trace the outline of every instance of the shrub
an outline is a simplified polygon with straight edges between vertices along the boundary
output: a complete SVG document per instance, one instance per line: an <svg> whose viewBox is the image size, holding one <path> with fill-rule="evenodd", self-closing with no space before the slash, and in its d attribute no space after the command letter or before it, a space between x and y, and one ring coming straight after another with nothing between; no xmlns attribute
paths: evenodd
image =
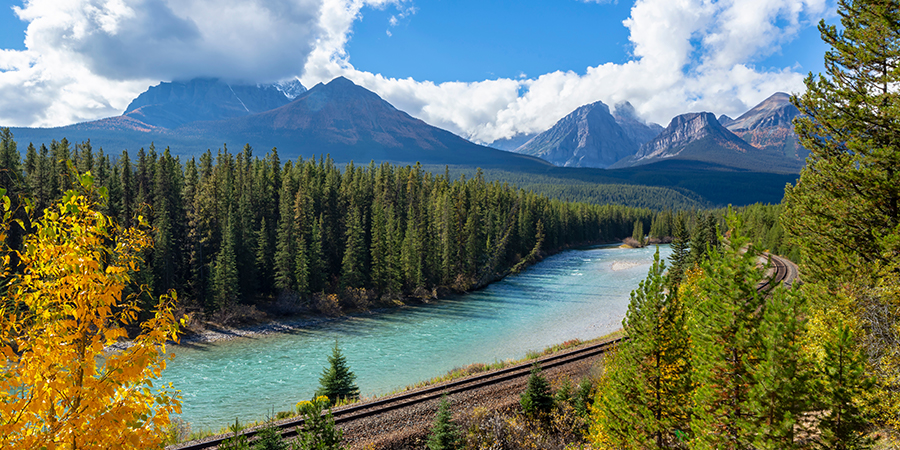
<svg viewBox="0 0 900 450"><path fill-rule="evenodd" d="M288 444L283 440L278 428L271 423L270 423L257 434L258 437L252 446L252 450L288 450Z"/></svg>
<svg viewBox="0 0 900 450"><path fill-rule="evenodd" d="M312 401L302 401L297 404L298 411L306 416L302 428L298 426L298 437L292 446L292 450L338 450L343 449L342 443L343 435L342 430L336 429L333 417L330 409L326 412L325 408L329 403L329 398L320 396Z"/></svg>

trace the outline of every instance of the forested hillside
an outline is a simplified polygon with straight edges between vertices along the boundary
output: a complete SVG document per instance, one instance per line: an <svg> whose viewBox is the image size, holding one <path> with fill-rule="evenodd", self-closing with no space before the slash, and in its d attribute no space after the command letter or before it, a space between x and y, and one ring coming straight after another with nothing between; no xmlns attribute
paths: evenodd
<svg viewBox="0 0 900 450"><path fill-rule="evenodd" d="M729 216L729 235L698 260L688 257L681 239L674 241L671 267L657 260L645 281L634 292L622 327L630 339L622 343L614 356L606 359L593 413L590 438L594 448L785 449L883 449L900 447L900 178L900 136L896 133L900 50L900 6L895 2L839 0L840 26L819 23L820 36L831 47L825 56L826 73L806 78L806 92L791 99L803 114L793 121L797 136L810 155L798 181L786 187L783 205L754 205ZM774 287L764 284L768 275L759 262L765 248L788 254L799 264L799 282Z"/></svg>
<svg viewBox="0 0 900 450"><path fill-rule="evenodd" d="M154 247L145 254L145 269L138 275L156 296L175 288L182 304L194 304L211 313L240 304L257 304L284 296L325 312L338 312L343 305L355 307L408 295L431 297L437 287L466 290L481 286L515 269L568 246L619 239L631 235L636 220L651 226L651 210L618 206L568 203L485 180L480 173L472 178L451 179L448 174L434 175L417 166L396 167L389 164L337 167L329 158L282 163L275 149L259 159L248 145L235 155L225 149L183 161L166 151L140 149L134 157L124 152L116 158L94 151L88 142L72 146L64 140L42 148L27 147L24 163L20 161L13 135L4 130L0 151L5 172L3 183L15 199L31 198L39 212L73 186L74 172L92 172L97 184L109 190L104 211L124 225L133 225L136 213L145 217L153 228Z"/></svg>

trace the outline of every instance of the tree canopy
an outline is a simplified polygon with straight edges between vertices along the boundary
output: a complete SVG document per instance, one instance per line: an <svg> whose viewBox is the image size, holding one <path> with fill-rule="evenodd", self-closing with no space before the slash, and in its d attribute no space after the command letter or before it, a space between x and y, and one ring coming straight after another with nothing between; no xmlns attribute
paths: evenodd
<svg viewBox="0 0 900 450"><path fill-rule="evenodd" d="M92 175L78 176L79 190L68 190L60 202L47 208L40 219L32 221L33 230L23 238L16 272L10 272L10 248L4 251L5 292L0 304L0 447L7 449L59 448L68 449L145 448L163 443L170 414L180 412L179 400L170 387L154 390L151 382L165 367L166 342L177 339L178 324L173 314L174 294L159 298L148 320L138 323L139 305L137 295L127 293L135 271L141 266L141 252L152 243L146 225L139 216L135 227L122 227L99 209L104 191L94 189ZM111 352L105 350L126 336L126 327L138 326L141 331L127 348ZM10 199L4 195L6 216L3 224L8 230L12 214Z"/></svg>

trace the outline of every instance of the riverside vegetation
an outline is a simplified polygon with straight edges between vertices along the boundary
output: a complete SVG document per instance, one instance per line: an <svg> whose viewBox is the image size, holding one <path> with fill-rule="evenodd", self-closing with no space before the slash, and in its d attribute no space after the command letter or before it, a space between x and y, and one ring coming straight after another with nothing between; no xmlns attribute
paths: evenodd
<svg viewBox="0 0 900 450"><path fill-rule="evenodd" d="M410 298L426 299L445 289L463 291L483 286L511 271L519 270L543 256L574 245L612 241L628 236L636 219L650 225L654 214L650 209L563 202L486 180L481 176L451 180L447 174L433 175L416 166L396 167L390 164L338 167L328 158L281 163L274 148L263 158L255 157L249 145L235 155L226 149L182 161L165 150L159 154L153 146L138 151L134 162L126 151L114 159L92 149L89 141L72 146L65 140L37 149L29 145L22 163L15 140L7 128L0 135L0 182L16 207L30 197L35 218L71 186L76 173L92 172L96 184L107 189L108 199L97 207L123 226L131 226L139 213L153 229L153 247L142 251L142 269L136 279L153 296L177 290L179 305L198 317L229 325L260 318L262 309L276 315L310 311L329 315ZM25 230L30 230L29 217L20 215L24 228L12 227L9 243L15 250Z"/></svg>

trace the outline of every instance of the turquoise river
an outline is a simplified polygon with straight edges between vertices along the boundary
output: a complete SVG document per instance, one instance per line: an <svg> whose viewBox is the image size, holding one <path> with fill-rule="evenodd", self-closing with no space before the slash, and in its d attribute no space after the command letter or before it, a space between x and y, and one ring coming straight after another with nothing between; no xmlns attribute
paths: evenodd
<svg viewBox="0 0 900 450"><path fill-rule="evenodd" d="M631 249L597 247L567 251L548 258L517 275L510 276L479 291L419 305L389 309L327 321L302 329L204 344L169 347L175 355L160 380L183 392L182 418L196 431L207 429L217 430L240 418L241 422L261 420L273 412L291 410L297 401L311 398L336 340L355 374L363 396L381 395L472 363L523 358L529 350L539 350L574 338L587 339L598 337L620 328L631 292L647 274L655 248ZM660 249L663 258L669 255L668 245Z"/></svg>

